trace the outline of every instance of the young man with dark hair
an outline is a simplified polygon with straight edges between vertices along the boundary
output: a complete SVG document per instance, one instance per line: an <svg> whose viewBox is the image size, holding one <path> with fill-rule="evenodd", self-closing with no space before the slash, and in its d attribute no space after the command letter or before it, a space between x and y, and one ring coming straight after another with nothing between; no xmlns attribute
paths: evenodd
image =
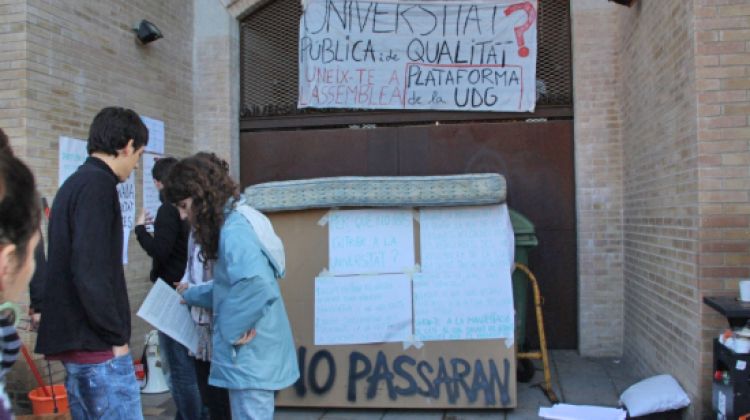
<svg viewBox="0 0 750 420"><path fill-rule="evenodd" d="M182 278L187 264L187 242L189 234L189 226L181 220L177 208L162 200L154 222L154 232L153 236L147 231L146 226L149 222L149 216L145 209L141 211L136 222L135 233L141 246L153 260L150 278L152 282L161 279L173 288ZM159 330L159 343L163 363L177 411L176 419L191 420L200 420L202 411L202 403L196 378L195 366L187 348ZM163 184L170 170L178 161L172 157L166 157L156 161L152 171L155 186L161 192Z"/></svg>
<svg viewBox="0 0 750 420"><path fill-rule="evenodd" d="M91 124L88 141L89 158L61 185L54 200L48 230L49 241L47 271L36 351L50 360L61 360L66 370L66 388L72 417L76 419L93 418L117 418L142 419L140 389L136 381L129 346L131 331L131 315L122 261L123 249L123 229L117 184L126 180L136 167L148 141L148 131L135 111L117 107L101 109Z"/></svg>

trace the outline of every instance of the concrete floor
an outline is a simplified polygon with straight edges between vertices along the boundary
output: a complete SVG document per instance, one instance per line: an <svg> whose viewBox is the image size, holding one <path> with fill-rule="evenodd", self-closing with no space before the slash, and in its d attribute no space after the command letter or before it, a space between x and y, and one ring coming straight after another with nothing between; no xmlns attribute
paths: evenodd
<svg viewBox="0 0 750 420"><path fill-rule="evenodd" d="M606 358L589 359L580 357L575 351L557 351L550 352L553 387L562 403L617 407L620 393L629 386L641 379L633 375L632 371L616 359ZM519 383L517 391L517 408L512 410L401 410L395 409L377 410L317 409L296 409L280 408L276 410L275 420L425 420L536 419L539 407L547 407L552 405L537 384L544 379L540 366L531 383L527 384ZM142 394L144 409L145 420L174 420L175 409L169 393L163 394Z"/></svg>

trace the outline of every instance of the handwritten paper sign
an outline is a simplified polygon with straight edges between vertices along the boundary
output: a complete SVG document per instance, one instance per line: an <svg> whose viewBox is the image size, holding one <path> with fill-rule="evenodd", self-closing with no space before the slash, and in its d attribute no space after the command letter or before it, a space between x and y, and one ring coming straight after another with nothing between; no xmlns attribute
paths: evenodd
<svg viewBox="0 0 750 420"><path fill-rule="evenodd" d="M143 154L143 175L142 179L143 189L143 206L148 212L152 219L155 219L158 209L161 204L159 192L154 183L154 180L152 176L152 172L155 162L163 157L163 156L159 154L147 152ZM146 227L149 232L153 232L153 224L146 225Z"/></svg>
<svg viewBox="0 0 750 420"><path fill-rule="evenodd" d="M62 185L64 181L81 166L88 156L87 147L87 142L83 140L62 136L59 137L58 182L58 186Z"/></svg>
<svg viewBox="0 0 750 420"><path fill-rule="evenodd" d="M120 204L122 217L123 231L123 264L128 264L128 245L130 233L133 229L135 220L135 170L130 175L127 180L118 184L117 188Z"/></svg>
<svg viewBox="0 0 750 420"><path fill-rule="evenodd" d="M535 107L537 38L537 0L500 0L484 3L425 1L388 2L339 0L306 0L300 23L299 44L299 108L419 109L479 111L533 111Z"/></svg>
<svg viewBox="0 0 750 420"><path fill-rule="evenodd" d="M319 277L315 279L315 345L326 345L404 341L411 337L412 326L411 286L409 277L403 273L389 275L338 277Z"/></svg>
<svg viewBox="0 0 750 420"><path fill-rule="evenodd" d="M354 210L332 211L329 216L329 271L334 275L387 273L398 273L412 270L415 265L413 222L413 216L411 209L368 209L366 210Z"/></svg>
<svg viewBox="0 0 750 420"><path fill-rule="evenodd" d="M425 208L420 210L420 249L422 271L428 272L457 271L478 272L494 271L502 267L510 272L514 258L514 236L506 204L493 206L477 206L457 208Z"/></svg>
<svg viewBox="0 0 750 420"><path fill-rule="evenodd" d="M415 327L415 338L422 341L490 339L501 338L513 339L514 329L513 297L509 272L498 270L494 272L476 273L461 272L449 273L416 273L413 278Z"/></svg>
<svg viewBox="0 0 750 420"><path fill-rule="evenodd" d="M502 205L454 208L430 208L420 210L420 236L422 273L416 273L413 280L414 292L415 337L422 341L445 340L493 339L498 338L513 339L514 327L514 313L511 275L514 253L514 236L507 207Z"/></svg>
<svg viewBox="0 0 750 420"><path fill-rule="evenodd" d="M148 152L163 154L164 152L164 144L165 130L163 121L144 116L141 116L142 121L148 130L149 136L149 140L145 150Z"/></svg>

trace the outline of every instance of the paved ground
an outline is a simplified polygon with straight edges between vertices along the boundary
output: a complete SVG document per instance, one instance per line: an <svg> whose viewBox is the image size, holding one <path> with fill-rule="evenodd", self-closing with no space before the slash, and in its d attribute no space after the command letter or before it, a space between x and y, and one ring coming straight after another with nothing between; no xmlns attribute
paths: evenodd
<svg viewBox="0 0 750 420"><path fill-rule="evenodd" d="M583 404L616 407L620 393L641 378L633 376L632 371L615 359L603 358L592 359L582 358L573 351L551 351L551 365L554 389L561 401L572 404ZM539 407L551 406L543 392L535 385L544 378L540 368L531 384L518 383L518 408L511 410L402 410L395 409L381 410L304 409L277 409L275 420L431 420L536 419ZM169 394L142 394L145 420L170 420L174 418L175 410Z"/></svg>

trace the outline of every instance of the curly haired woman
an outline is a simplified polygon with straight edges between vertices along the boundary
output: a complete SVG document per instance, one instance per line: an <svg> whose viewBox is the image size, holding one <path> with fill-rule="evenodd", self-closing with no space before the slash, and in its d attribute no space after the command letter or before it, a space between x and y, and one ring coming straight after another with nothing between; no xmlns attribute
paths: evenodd
<svg viewBox="0 0 750 420"><path fill-rule="evenodd" d="M14 156L4 132L0 129L0 381L0 419L12 419L10 403L4 389L4 376L16 359L21 343L15 327L15 322L18 317L18 309L14 302L18 301L21 295L25 291L35 269L34 250L40 238L39 229L41 218L41 209L33 174L26 165Z"/></svg>
<svg viewBox="0 0 750 420"><path fill-rule="evenodd" d="M280 240L275 235L267 219L249 206L239 196L236 185L230 177L226 163L215 156L211 159L193 156L182 160L173 167L165 183L165 195L179 210L182 218L188 220L192 227L196 242L201 246L201 260L213 262L214 283L195 286L184 291L183 298L189 305L203 307L213 310L212 355L209 384L228 389L232 418L262 420L273 418L274 404L274 392L293 384L299 376L293 338L277 279L284 275L284 258Z"/></svg>

